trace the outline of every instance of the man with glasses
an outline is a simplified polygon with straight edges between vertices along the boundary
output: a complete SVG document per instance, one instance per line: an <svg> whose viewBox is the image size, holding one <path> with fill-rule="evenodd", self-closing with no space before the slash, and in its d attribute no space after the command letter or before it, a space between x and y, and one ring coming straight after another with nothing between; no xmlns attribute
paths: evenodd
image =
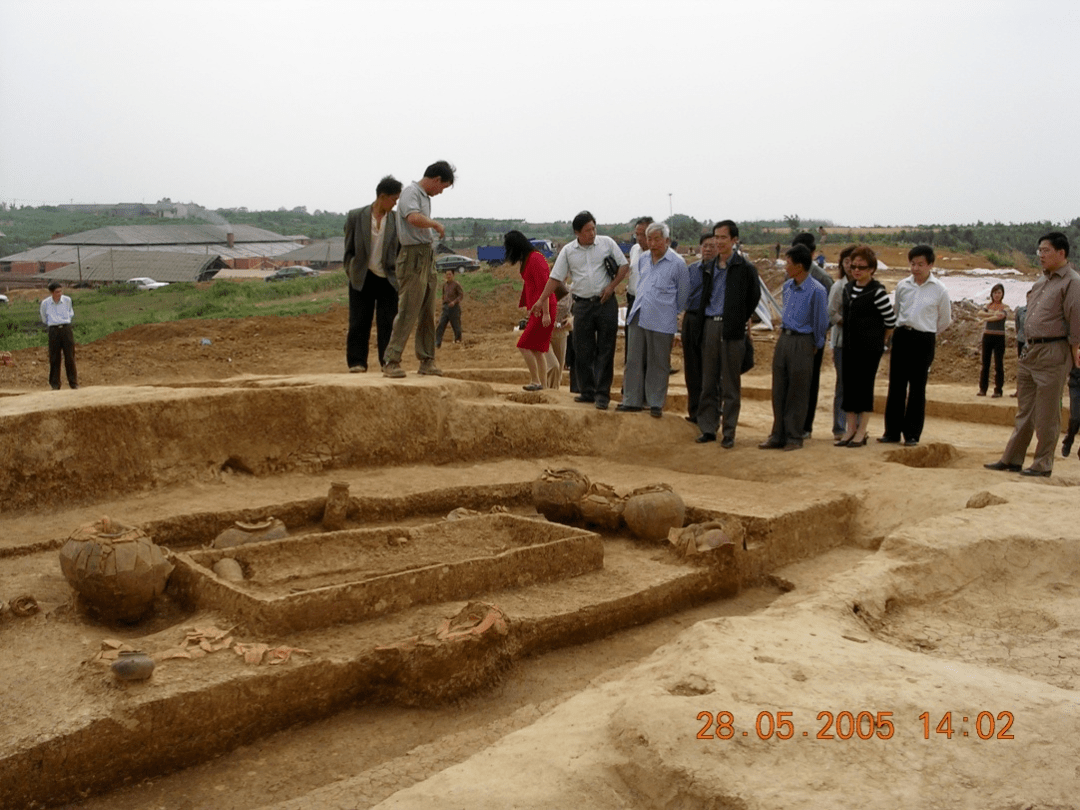
<svg viewBox="0 0 1080 810"><path fill-rule="evenodd" d="M609 406L618 328L618 304L613 292L628 273L627 259L613 239L603 235L597 235L596 220L589 211L581 211L571 223L576 238L561 249L544 289L532 310L533 316L542 317L544 304L560 283L569 280L573 293L573 331L576 377L579 393L574 401L582 403L594 403L597 409L606 410ZM615 269L609 275L608 264Z"/></svg>
<svg viewBox="0 0 1080 810"><path fill-rule="evenodd" d="M1000 459L984 466L991 470L1017 472L1024 476L1047 477L1051 475L1055 448L1061 425L1061 397L1069 370L1080 365L1080 277L1068 261L1069 245L1067 237L1059 232L1051 232L1039 239L1037 254L1044 273L1028 292L1025 325L1026 347L1019 361L1017 379L1018 399L1014 430ZM1024 470L1022 465L1033 434L1038 438L1032 465Z"/></svg>
<svg viewBox="0 0 1080 810"><path fill-rule="evenodd" d="M907 446L915 446L919 442L925 419L925 394L929 370L935 355L936 335L944 331L951 323L951 303L946 288L932 273L936 255L929 245L917 245L907 253L912 274L899 282L894 293L894 308L898 323L893 335L889 371L889 385L884 417L885 421L884 435L878 438L879 443L903 443Z"/></svg>

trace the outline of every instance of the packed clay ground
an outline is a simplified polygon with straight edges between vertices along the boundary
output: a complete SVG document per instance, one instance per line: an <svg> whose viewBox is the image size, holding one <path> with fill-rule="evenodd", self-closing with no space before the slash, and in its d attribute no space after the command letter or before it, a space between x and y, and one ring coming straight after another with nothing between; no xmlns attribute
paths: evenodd
<svg viewBox="0 0 1080 810"><path fill-rule="evenodd" d="M644 475L670 480L700 502L723 476L742 482L788 482L800 488L845 489L861 499L852 545L777 572L781 588L765 587L588 645L518 663L495 690L451 706L411 709L362 706L325 721L279 733L207 763L69 806L89 810L228 810L389 807L773 808L810 807L1073 807L1080 792L1072 744L1080 678L1080 590L1063 499L1080 480L1077 460L1060 461L1051 482L1021 482L982 470L982 462L994 460L1009 432L1003 425L931 419L919 455L871 447L853 452L813 441L799 454L762 454L754 448L772 419L766 401L746 400L736 451L694 446L695 430L678 419L639 420L640 434L606 458L520 459L470 465L344 471L376 493L518 477L552 466L577 466L595 479L628 488ZM335 305L324 316L183 322L137 327L77 349L84 386L179 384L241 376L343 373L346 309ZM903 736L918 738L918 713L932 710L935 723L946 705L1015 714L1017 740L949 744L938 735L885 747L876 741L777 745L701 743L699 711L733 710L742 730L760 710L795 709L799 730L812 728L818 710L896 709ZM232 508L238 497L295 498L298 479L186 486L131 499L4 517L5 530L55 536L106 509L140 516L175 514L196 498L201 509ZM437 363L447 370L521 368L510 329L517 319L516 296L507 292L482 306L467 300L463 312L465 341L441 348ZM961 404L974 401L979 323L962 318L940 345L931 381L939 397ZM0 392L11 394L45 388L45 350L15 352L15 366L0 367ZM759 335L755 381L766 384L773 337ZM965 511L970 496L989 490L1000 505ZM827 363L817 426L824 429L831 385ZM340 472L299 483L316 495ZM553 404L573 407L565 390L551 395ZM888 272L883 277L890 288L902 272ZM1005 391L1014 380L1011 356Z"/></svg>

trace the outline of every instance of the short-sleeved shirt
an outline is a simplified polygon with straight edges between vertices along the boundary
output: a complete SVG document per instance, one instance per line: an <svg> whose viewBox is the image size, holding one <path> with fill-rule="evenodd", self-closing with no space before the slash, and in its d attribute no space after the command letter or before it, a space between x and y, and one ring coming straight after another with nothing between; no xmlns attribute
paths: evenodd
<svg viewBox="0 0 1080 810"><path fill-rule="evenodd" d="M951 324L951 304L947 290L941 281L931 273L922 286L916 283L913 276L909 276L899 282L894 292L894 309L896 313L898 326L905 326L921 332L940 334Z"/></svg>
<svg viewBox="0 0 1080 810"><path fill-rule="evenodd" d="M628 263L626 258L614 240L608 236L597 235L593 244L588 246L580 245L576 239L564 246L557 258L551 272L550 277L558 281L567 281L568 275L573 285L573 293L576 297L589 298L600 296L611 280L604 267L604 257L611 255L620 267Z"/></svg>
<svg viewBox="0 0 1080 810"><path fill-rule="evenodd" d="M629 255L629 269L627 277L627 295L636 296L639 276L639 269L638 262L644 251L636 241L631 247Z"/></svg>
<svg viewBox="0 0 1080 810"><path fill-rule="evenodd" d="M1028 292L1024 330L1027 340L1066 337L1070 345L1080 345L1080 277L1069 263L1050 273L1044 273Z"/></svg>
<svg viewBox="0 0 1080 810"><path fill-rule="evenodd" d="M51 295L41 301L40 312L41 320L48 326L54 326L70 324L73 317L73 309L70 297L62 294L58 303L54 301Z"/></svg>
<svg viewBox="0 0 1080 810"><path fill-rule="evenodd" d="M399 198L396 211L398 236L401 244L405 246L435 244L436 232L431 228L418 228L408 222L407 217L413 213L418 213L430 218L431 206L430 197L416 181L403 190Z"/></svg>

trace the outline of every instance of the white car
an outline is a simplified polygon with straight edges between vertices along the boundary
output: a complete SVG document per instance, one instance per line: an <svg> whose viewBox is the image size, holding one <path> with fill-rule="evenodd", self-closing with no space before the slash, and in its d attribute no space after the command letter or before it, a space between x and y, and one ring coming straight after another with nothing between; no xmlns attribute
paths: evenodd
<svg viewBox="0 0 1080 810"><path fill-rule="evenodd" d="M1 294L0 295L0 304L8 304L9 302L8 296Z"/></svg>
<svg viewBox="0 0 1080 810"><path fill-rule="evenodd" d="M160 282L148 277L137 277L128 279L126 283L133 285L140 290L153 290L168 286L168 282Z"/></svg>

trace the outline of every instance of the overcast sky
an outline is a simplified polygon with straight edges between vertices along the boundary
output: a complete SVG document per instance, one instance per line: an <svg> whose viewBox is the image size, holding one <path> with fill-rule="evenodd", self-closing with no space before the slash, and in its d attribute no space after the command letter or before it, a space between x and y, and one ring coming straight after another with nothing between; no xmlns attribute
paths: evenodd
<svg viewBox="0 0 1080 810"><path fill-rule="evenodd" d="M779 0L634 2L497 0L185 0L0 0L0 201L34 205L67 202L193 201L209 207L348 209L368 203L384 173L409 183L432 161L445 158L458 167L457 184L433 202L434 216L564 219L587 207L603 223L682 212L701 219L826 218L839 225L1060 221L1080 216L1080 71L1074 53L1080 27L1078 0Z"/></svg>

